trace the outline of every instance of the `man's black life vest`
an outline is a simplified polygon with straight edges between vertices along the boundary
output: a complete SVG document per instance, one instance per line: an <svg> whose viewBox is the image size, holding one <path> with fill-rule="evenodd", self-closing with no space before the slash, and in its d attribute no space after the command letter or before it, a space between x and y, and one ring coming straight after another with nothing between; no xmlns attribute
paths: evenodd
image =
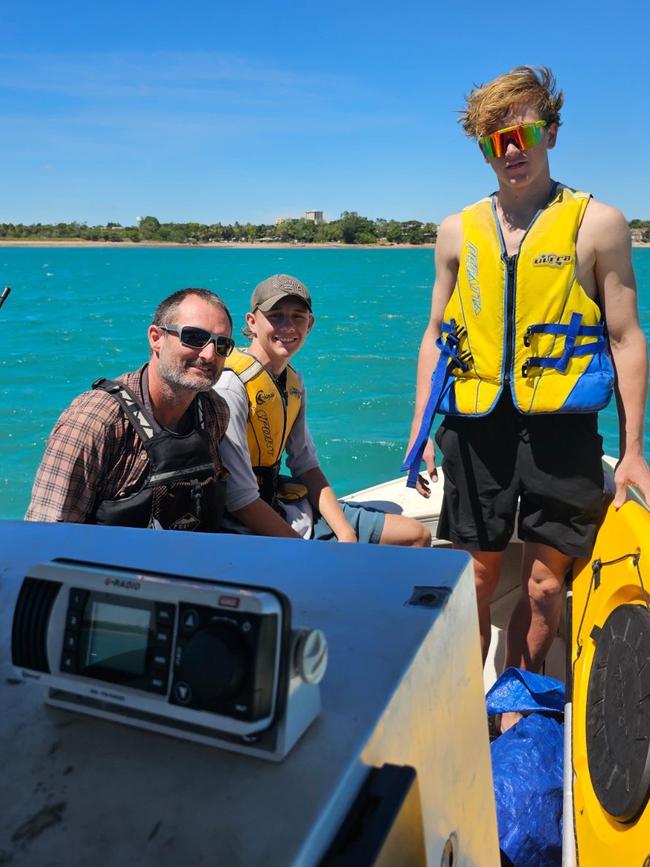
<svg viewBox="0 0 650 867"><path fill-rule="evenodd" d="M222 523L225 499L225 481L218 478L211 455L204 421L203 396L199 393L193 404L195 412L195 427L187 434L178 434L161 427L128 387L122 383L102 378L93 383L92 388L104 390L118 401L128 420L142 441L149 463L149 472L136 488L115 499L101 501L91 523L135 527L153 527L165 529L218 532Z"/></svg>

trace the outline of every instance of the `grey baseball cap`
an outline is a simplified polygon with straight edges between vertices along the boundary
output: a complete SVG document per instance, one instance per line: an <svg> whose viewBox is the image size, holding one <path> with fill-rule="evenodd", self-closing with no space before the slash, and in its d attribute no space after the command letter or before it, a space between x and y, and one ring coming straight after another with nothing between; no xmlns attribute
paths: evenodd
<svg viewBox="0 0 650 867"><path fill-rule="evenodd" d="M253 313L257 308L265 313L272 309L274 305L284 297L295 297L305 302L310 311L312 307L311 297L305 285L297 279L289 275L283 274L275 274L265 279L257 285L252 295L250 309Z"/></svg>

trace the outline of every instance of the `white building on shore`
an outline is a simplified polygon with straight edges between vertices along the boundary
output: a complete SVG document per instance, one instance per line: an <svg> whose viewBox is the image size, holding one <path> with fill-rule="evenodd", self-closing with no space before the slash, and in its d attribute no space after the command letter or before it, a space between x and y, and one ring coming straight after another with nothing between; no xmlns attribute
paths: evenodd
<svg viewBox="0 0 650 867"><path fill-rule="evenodd" d="M301 220L312 222L316 224L321 224L325 222L323 214L323 211L309 210L304 213L304 216L299 218L295 217L285 216L277 217L275 220L275 225L285 222L298 222Z"/></svg>

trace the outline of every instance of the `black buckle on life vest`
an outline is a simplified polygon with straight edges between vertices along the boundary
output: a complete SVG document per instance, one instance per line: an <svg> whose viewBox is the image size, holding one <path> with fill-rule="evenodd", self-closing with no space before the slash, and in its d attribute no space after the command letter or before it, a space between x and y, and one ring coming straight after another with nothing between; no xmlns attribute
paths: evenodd
<svg viewBox="0 0 650 867"><path fill-rule="evenodd" d="M112 384L111 386L107 388L102 385L109 380L105 377L100 377L92 383L91 388L94 389L102 388L105 391L110 394L115 394L119 393L121 389L121 385L117 383Z"/></svg>
<svg viewBox="0 0 650 867"><path fill-rule="evenodd" d="M523 338L523 342L526 347L530 347L530 340L532 333L532 329L530 325L526 330L526 331Z"/></svg>
<svg viewBox="0 0 650 867"><path fill-rule="evenodd" d="M523 378L527 378L529 375L530 363L529 365L530 359L527 359L522 366L521 370L522 376Z"/></svg>
<svg viewBox="0 0 650 867"><path fill-rule="evenodd" d="M119 393L121 389L121 384L116 383L108 388L104 388L105 391L110 394L114 394ZM92 383L91 389L96 389L101 388L103 383L107 381L106 377L100 377Z"/></svg>

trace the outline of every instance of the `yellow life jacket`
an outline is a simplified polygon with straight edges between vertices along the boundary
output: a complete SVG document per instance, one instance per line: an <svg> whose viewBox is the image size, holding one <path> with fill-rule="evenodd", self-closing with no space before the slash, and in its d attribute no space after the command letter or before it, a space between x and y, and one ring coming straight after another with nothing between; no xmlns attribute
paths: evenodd
<svg viewBox="0 0 650 867"><path fill-rule="evenodd" d="M606 407L612 395L613 373L601 311L579 283L576 273L576 238L590 195L559 185L551 202L534 217L515 255L508 258L492 198L486 198L462 211L463 243L456 286L444 312L443 344L451 334L461 363L452 365L451 376L440 405L441 413L477 416L489 413L508 382L516 408L523 413L592 412Z"/></svg>
<svg viewBox="0 0 650 867"><path fill-rule="evenodd" d="M249 352L235 349L229 357L226 369L232 370L239 378L247 390L249 408L247 430L247 437L252 466L258 480L261 497L271 503L277 492L279 470L286 443L301 406L303 395L300 381L296 372L290 365L286 369L286 392L280 385L275 377Z"/></svg>
<svg viewBox="0 0 650 867"><path fill-rule="evenodd" d="M472 416L486 415L493 409L505 387L509 387L515 407L523 414L598 411L608 404L612 394L614 376L602 314L597 303L588 296L576 276L576 238L590 195L557 185L553 198L532 220L515 255L508 257L493 199L486 198L462 211L463 240L456 286L444 311L441 335L437 342L441 355L432 376L431 391L418 435L401 469L409 471L407 486L415 487L428 436L436 413Z"/></svg>

